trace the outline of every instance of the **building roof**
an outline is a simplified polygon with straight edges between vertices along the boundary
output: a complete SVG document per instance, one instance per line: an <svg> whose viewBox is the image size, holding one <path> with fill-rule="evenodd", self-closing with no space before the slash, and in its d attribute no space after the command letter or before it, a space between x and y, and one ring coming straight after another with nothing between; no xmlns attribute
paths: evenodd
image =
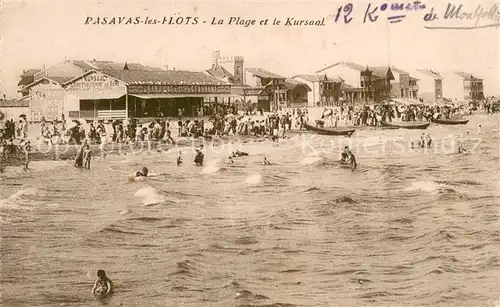
<svg viewBox="0 0 500 307"><path fill-rule="evenodd" d="M157 71L137 71L123 70L119 71L113 70L107 70L101 72L129 84L158 84L181 85L229 85L228 83L224 82L200 72L195 72L179 70Z"/></svg>
<svg viewBox="0 0 500 307"><path fill-rule="evenodd" d="M162 71L161 68L146 66L138 63L126 63L128 62L123 63L108 61L84 61L79 60L75 61L72 61L73 64L86 70L94 70L92 69L101 70L127 70L142 71L140 70L149 71Z"/></svg>
<svg viewBox="0 0 500 307"><path fill-rule="evenodd" d="M455 74L463 78L463 79L470 80L482 80L481 78L475 77L470 73L466 73L461 71L456 71Z"/></svg>
<svg viewBox="0 0 500 307"><path fill-rule="evenodd" d="M373 72L376 76L383 78L385 78L386 77L388 72L390 68L391 67L383 66L381 67L370 67L369 70Z"/></svg>
<svg viewBox="0 0 500 307"><path fill-rule="evenodd" d="M286 78L268 71L264 69L260 68L246 68L245 70L260 78L279 79L286 79Z"/></svg>
<svg viewBox="0 0 500 307"><path fill-rule="evenodd" d="M206 70L207 73L216 78L226 78L230 79L235 77L228 71L223 67L220 65L213 65L211 69Z"/></svg>
<svg viewBox="0 0 500 307"><path fill-rule="evenodd" d="M9 100L0 100L0 107L29 107L29 100L25 99L13 99Z"/></svg>
<svg viewBox="0 0 500 307"><path fill-rule="evenodd" d="M399 74L409 74L409 73L405 71L400 69L393 66L390 66L391 70L396 73Z"/></svg>
<svg viewBox="0 0 500 307"><path fill-rule="evenodd" d="M341 65L349 68L355 70L362 72L360 71L365 71L367 68L367 66L365 66L352 62L337 62L337 63L330 65L316 72L317 73L323 72L324 71L335 66L339 66Z"/></svg>
<svg viewBox="0 0 500 307"><path fill-rule="evenodd" d="M73 79L73 77L55 77L49 76L51 77L45 76L25 86L25 88L28 88L33 86L39 83L44 80L47 80L52 81L60 85L62 85L67 82Z"/></svg>
<svg viewBox="0 0 500 307"><path fill-rule="evenodd" d="M443 79L443 78L440 73L434 70L430 69L417 69L418 72L431 77L435 79Z"/></svg>
<svg viewBox="0 0 500 307"><path fill-rule="evenodd" d="M312 75L303 74L301 75L296 75L291 78L292 79L299 77L310 82L333 82L340 83L345 82L343 81L345 80L338 76L328 76L324 74Z"/></svg>
<svg viewBox="0 0 500 307"><path fill-rule="evenodd" d="M299 77L306 80L310 82L319 82L324 79L325 76L323 75L314 75L302 74L300 75L296 75L292 77L292 79L298 77Z"/></svg>
<svg viewBox="0 0 500 307"><path fill-rule="evenodd" d="M28 77L32 77L37 73L43 71L40 69L28 69L22 72L24 73L21 76L21 78Z"/></svg>
<svg viewBox="0 0 500 307"><path fill-rule="evenodd" d="M312 91L312 89L306 84L297 80L293 79L288 79L286 80L284 85L286 89L292 90L298 87L303 87L308 91Z"/></svg>

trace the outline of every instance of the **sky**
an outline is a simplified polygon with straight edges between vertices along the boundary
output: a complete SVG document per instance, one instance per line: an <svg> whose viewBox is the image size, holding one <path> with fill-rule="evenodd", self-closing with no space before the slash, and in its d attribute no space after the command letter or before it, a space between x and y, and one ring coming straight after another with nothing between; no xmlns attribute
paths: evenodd
<svg viewBox="0 0 500 307"><path fill-rule="evenodd" d="M353 20L348 24L333 21L338 8L349 2L301 1L167 1L163 2L81 1L72 3L65 1L7 1L2 6L1 80L0 93L14 98L22 69L48 67L65 60L109 60L119 62L137 62L148 65L199 71L210 68L213 50L220 50L222 56L244 56L246 67L260 67L288 77L298 74L311 74L328 65L341 61L353 61L363 65L381 66L390 64L404 70L427 68L439 71L461 70L483 78L486 95L500 95L500 32L498 27L493 27L469 30L450 30L426 29L424 25L459 26L475 25L475 21L462 20L454 21L442 19L448 1L422 2L427 8L400 13L383 11L376 22L363 24L363 17L369 3L365 1L353 1ZM97 18L98 16L156 18L185 16L200 17L197 25L84 25L87 17ZM318 27L259 26L260 20L268 18L269 25L274 18L285 20L288 16L297 19L326 19L326 25ZM227 21L231 16L256 20L257 25L248 27L233 25L209 25L213 17ZM464 10L473 12L478 5L489 9L495 3L463 0ZM425 22L422 17L433 8L439 20ZM389 24L387 16L407 15L400 23ZM486 18L479 21L478 25L492 23ZM372 4L380 6L384 1ZM452 0L455 5L461 2Z"/></svg>

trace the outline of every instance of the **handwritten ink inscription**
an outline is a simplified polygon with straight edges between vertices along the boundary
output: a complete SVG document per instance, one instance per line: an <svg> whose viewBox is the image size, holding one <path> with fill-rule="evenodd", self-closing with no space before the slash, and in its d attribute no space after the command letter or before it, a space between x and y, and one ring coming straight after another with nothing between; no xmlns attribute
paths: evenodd
<svg viewBox="0 0 500 307"><path fill-rule="evenodd" d="M439 26L424 26L429 29L472 29L492 27L500 27L500 12L499 5L495 4L490 7L485 7L480 4L476 6L474 10L466 10L463 4L454 4L448 3L444 12L441 17L436 13L434 7L431 8L430 12L426 13L423 18L425 22L432 22L437 20L450 21L461 21L465 22L470 21L474 21L462 26L449 26L445 25Z"/></svg>
<svg viewBox="0 0 500 307"><path fill-rule="evenodd" d="M412 2L404 2L384 3L380 5L376 5L369 3L366 7L363 19L363 23L371 22L375 22L378 20L380 13L385 12L391 13L392 12L397 13L406 12L419 11L426 8L425 4L419 1ZM344 24L348 24L353 21L354 17L353 16L354 5L351 3L338 7L334 19L335 23L343 22ZM401 22L406 15L400 15L395 16L391 16L388 18L391 23ZM394 19L394 21L390 20Z"/></svg>

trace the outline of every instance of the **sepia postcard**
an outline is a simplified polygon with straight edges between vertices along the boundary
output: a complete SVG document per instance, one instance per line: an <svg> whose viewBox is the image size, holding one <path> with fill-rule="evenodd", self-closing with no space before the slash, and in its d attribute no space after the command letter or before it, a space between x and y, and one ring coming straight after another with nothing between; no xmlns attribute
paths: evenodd
<svg viewBox="0 0 500 307"><path fill-rule="evenodd" d="M500 306L500 31L500 2L471 0L370 1L138 1L0 0L0 305L5 307L116 306L256 307L431 306Z"/></svg>

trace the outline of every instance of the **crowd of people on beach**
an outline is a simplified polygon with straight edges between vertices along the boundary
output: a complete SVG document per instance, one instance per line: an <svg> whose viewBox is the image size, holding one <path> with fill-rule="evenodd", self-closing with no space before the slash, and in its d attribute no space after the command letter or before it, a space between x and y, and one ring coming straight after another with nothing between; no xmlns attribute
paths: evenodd
<svg viewBox="0 0 500 307"><path fill-rule="evenodd" d="M323 112L320 120L328 122L331 127L338 127L339 122L343 122L343 126L380 126L382 122L388 122L399 121L403 122L416 121L432 121L432 119L447 119L471 114L471 107L464 105L431 105L417 104L413 105L379 104L374 105L361 105L351 106L353 105L325 108Z"/></svg>
<svg viewBox="0 0 500 307"><path fill-rule="evenodd" d="M210 116L191 118L184 118L181 112L178 118L159 118L147 123L140 123L138 119L115 120L109 125L102 120L89 123L83 120L73 120L67 123L63 115L62 120L56 119L49 121L42 118L39 124L40 133L38 138L48 145L63 144L80 144L74 166L89 168L92 155L90 145L111 143L141 145L145 142L150 143L166 143L174 145L182 138L202 138L206 140L237 135L270 138L274 141L286 137L286 132L293 130L299 131L305 129L304 125L310 121L310 110L306 108L291 108L281 109L273 113L266 112L255 106L241 110L235 104L223 103L216 103L202 113L210 114ZM472 110L481 109L487 113L500 112L500 101L489 99L474 105L454 104L435 105L423 104L400 104L392 102L372 105L342 105L324 108L317 118L315 123L327 124L331 127L348 126L380 126L382 122L432 121L432 119L447 119L471 114ZM32 145L28 139L28 122L25 115L16 122L8 119L0 131L0 151L1 157L18 152L28 152ZM420 144L427 144L428 140L421 140ZM17 138L18 144L13 143Z"/></svg>

